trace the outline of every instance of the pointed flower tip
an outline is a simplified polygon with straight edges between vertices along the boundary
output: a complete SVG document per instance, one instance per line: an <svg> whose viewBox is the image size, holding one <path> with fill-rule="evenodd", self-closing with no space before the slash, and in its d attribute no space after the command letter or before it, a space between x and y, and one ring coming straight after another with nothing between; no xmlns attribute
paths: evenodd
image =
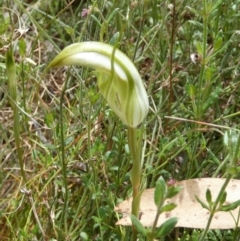
<svg viewBox="0 0 240 241"><path fill-rule="evenodd" d="M95 68L99 74L98 77L98 85L101 93L117 116L127 125L131 127L136 127L142 122L148 113L149 107L148 97L141 78L134 64L124 53L110 45L99 42L84 42L80 43L76 43L68 46L53 59L48 66L48 68L67 65L80 65Z"/></svg>

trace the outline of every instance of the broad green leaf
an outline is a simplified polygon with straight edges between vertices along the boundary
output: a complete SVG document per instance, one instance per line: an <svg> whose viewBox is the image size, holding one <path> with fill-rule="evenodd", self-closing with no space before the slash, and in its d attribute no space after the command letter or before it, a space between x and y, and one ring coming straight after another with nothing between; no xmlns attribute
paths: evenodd
<svg viewBox="0 0 240 241"><path fill-rule="evenodd" d="M81 238L85 241L89 240L87 233L83 232L81 232L80 235Z"/></svg>
<svg viewBox="0 0 240 241"><path fill-rule="evenodd" d="M145 237L147 233L147 231L143 226L139 220L133 215L130 216L132 223L138 232L139 233Z"/></svg>
<svg viewBox="0 0 240 241"><path fill-rule="evenodd" d="M164 205L161 209L161 213L164 212L168 212L174 209L177 205L173 203L171 203Z"/></svg>
<svg viewBox="0 0 240 241"><path fill-rule="evenodd" d="M175 186L177 187L173 186L169 186L171 187L168 187L168 192L167 190L166 198L171 198L175 196L182 190L182 186Z"/></svg>
<svg viewBox="0 0 240 241"><path fill-rule="evenodd" d="M164 179L162 178L164 177L160 177L156 183L156 185L154 195L154 201L156 206L158 206L162 204L165 198L165 196L167 192L167 186Z"/></svg>
<svg viewBox="0 0 240 241"><path fill-rule="evenodd" d="M166 221L156 230L156 234L155 236L156 238L160 238L165 236L171 232L174 228L178 221L179 220L175 217L171 218Z"/></svg>

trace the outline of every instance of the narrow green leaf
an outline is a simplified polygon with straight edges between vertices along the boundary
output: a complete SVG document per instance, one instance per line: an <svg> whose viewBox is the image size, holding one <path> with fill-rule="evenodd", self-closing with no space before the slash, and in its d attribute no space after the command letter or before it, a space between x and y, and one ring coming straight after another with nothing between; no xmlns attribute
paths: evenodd
<svg viewBox="0 0 240 241"><path fill-rule="evenodd" d="M108 18L107 21L108 23L111 22L112 18L116 15L114 14L117 14L119 10L119 8L115 8L111 13Z"/></svg>
<svg viewBox="0 0 240 241"><path fill-rule="evenodd" d="M96 16L92 14L91 16L96 22L99 26L101 29L102 25L101 23Z"/></svg>
<svg viewBox="0 0 240 241"><path fill-rule="evenodd" d="M203 55L203 47L201 42L196 42L197 53L201 56Z"/></svg>
<svg viewBox="0 0 240 241"><path fill-rule="evenodd" d="M214 50L215 51L219 50L222 46L222 37L219 37L214 43L214 48L213 46Z"/></svg>
<svg viewBox="0 0 240 241"><path fill-rule="evenodd" d="M193 8L189 6L187 6L186 9L187 9L191 12L195 14L197 16L199 16L199 11L198 11Z"/></svg>
<svg viewBox="0 0 240 241"><path fill-rule="evenodd" d="M236 201L230 204L224 205L221 206L219 210L220 211L227 211L225 212L230 211L231 211L235 209L239 206L240 206L240 200L239 200L237 201Z"/></svg>
<svg viewBox="0 0 240 241"><path fill-rule="evenodd" d="M209 210L209 207L195 195L195 197L199 203L200 203L202 207L208 210Z"/></svg>
<svg viewBox="0 0 240 241"><path fill-rule="evenodd" d="M24 181L27 181L24 169L24 166L22 154L20 134L20 126L21 126L18 112L17 101L17 80L16 67L13 56L13 50L11 45L9 49L6 53L6 67L8 79L9 94L10 98L10 102L13 112L14 124L13 128L15 141L18 159L20 167L22 178L23 176Z"/></svg>
<svg viewBox="0 0 240 241"><path fill-rule="evenodd" d="M143 226L139 220L133 215L130 216L132 223L138 232L139 233L145 237L147 235L147 231Z"/></svg>
<svg viewBox="0 0 240 241"><path fill-rule="evenodd" d="M226 200L227 194L227 193L225 190L224 193L223 193L219 202L221 206Z"/></svg>
<svg viewBox="0 0 240 241"><path fill-rule="evenodd" d="M211 92L209 96L203 105L202 109L206 111L209 107L211 108L215 102L217 102L219 99L220 93L221 95L223 91L222 90L220 87L215 87L217 88L214 88L212 92ZM211 78L211 76L205 76L205 78Z"/></svg>
<svg viewBox="0 0 240 241"><path fill-rule="evenodd" d="M111 38L109 42L110 45L114 46L116 43L117 45L117 43L119 40L120 33L118 32L116 32Z"/></svg>
<svg viewBox="0 0 240 241"><path fill-rule="evenodd" d="M122 19L120 14L119 11L118 11L115 16L115 25L117 29L118 32L121 33L122 33L123 29Z"/></svg>
<svg viewBox="0 0 240 241"><path fill-rule="evenodd" d="M162 204L164 200L165 196L167 192L167 186L164 179L162 178L164 177L160 177L156 183L156 185L154 193L154 201L156 206L158 206Z"/></svg>
<svg viewBox="0 0 240 241"><path fill-rule="evenodd" d="M210 206L212 202L212 198L211 191L208 189L207 189L206 194L206 199L209 204Z"/></svg>
<svg viewBox="0 0 240 241"><path fill-rule="evenodd" d="M161 225L156 231L155 237L158 238L164 237L165 236L171 232L174 228L178 221L179 220L175 217L169 219Z"/></svg>
<svg viewBox="0 0 240 241"><path fill-rule="evenodd" d="M187 83L185 86L185 88L187 92L187 93L191 99L194 99L196 97L197 89L195 85Z"/></svg>
<svg viewBox="0 0 240 241"><path fill-rule="evenodd" d="M188 22L200 28L201 29L203 29L203 24L198 21L192 20L188 20Z"/></svg>
<svg viewBox="0 0 240 241"><path fill-rule="evenodd" d="M21 38L20 40L19 38L18 44L19 48L19 52L21 56L24 56L26 53L26 44L25 39Z"/></svg>
<svg viewBox="0 0 240 241"><path fill-rule="evenodd" d="M220 6L224 1L225 0L220 0L216 1L214 5L212 7L210 11L211 12L212 12Z"/></svg>
<svg viewBox="0 0 240 241"><path fill-rule="evenodd" d="M6 53L6 66L8 78L9 94L11 98L10 103L11 101L12 108L15 108L15 103L13 103L17 101L17 83L16 68L13 57L12 48L10 48Z"/></svg>
<svg viewBox="0 0 240 241"><path fill-rule="evenodd" d="M166 198L171 198L175 196L182 190L182 186L175 186L177 187L173 186L169 186L171 187L168 187L167 194L166 193Z"/></svg>
<svg viewBox="0 0 240 241"><path fill-rule="evenodd" d="M213 77L216 71L216 68L207 67L205 71L204 76L207 81L211 81L211 80Z"/></svg>

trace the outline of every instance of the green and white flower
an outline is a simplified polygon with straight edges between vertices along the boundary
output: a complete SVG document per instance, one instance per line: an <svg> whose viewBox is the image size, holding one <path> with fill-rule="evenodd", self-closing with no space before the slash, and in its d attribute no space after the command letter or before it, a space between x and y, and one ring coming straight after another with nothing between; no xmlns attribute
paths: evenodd
<svg viewBox="0 0 240 241"><path fill-rule="evenodd" d="M98 84L100 92L104 97L109 105L115 113L124 123L130 127L137 127L144 119L148 112L149 106L148 97L141 78L136 68L133 63L124 53L110 45L99 42L84 42L73 44L67 47L55 57L55 59L48 66L52 67L68 65L80 65L95 68L98 74Z"/></svg>

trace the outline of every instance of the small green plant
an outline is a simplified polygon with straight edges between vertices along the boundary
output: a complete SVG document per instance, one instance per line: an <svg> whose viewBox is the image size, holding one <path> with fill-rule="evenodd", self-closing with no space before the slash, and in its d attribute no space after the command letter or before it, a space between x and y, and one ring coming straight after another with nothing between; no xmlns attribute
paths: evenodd
<svg viewBox="0 0 240 241"><path fill-rule="evenodd" d="M171 232L177 223L178 219L178 218L174 217L170 218L166 221L159 227L157 227L157 223L160 215L164 212L168 212L172 210L176 207L176 204L172 203L163 204L166 200L175 196L181 191L181 187L179 186L175 187L174 185L170 186L168 186L163 178L164 177L160 177L156 183L156 187L154 193L154 202L157 208L157 212L155 218L155 219L151 228L145 228L141 223L135 216L131 215L131 219L138 232L142 235L147 238L148 241L152 241L156 238L161 238L165 236Z"/></svg>
<svg viewBox="0 0 240 241"><path fill-rule="evenodd" d="M141 162L142 144L142 135L144 130L141 128L139 134L137 127L144 119L148 113L149 105L147 94L139 74L134 65L128 57L115 47L99 42L84 42L73 44L67 47L49 64L49 68L59 66L76 64L91 67L97 70L97 79L100 92L104 97L109 105L117 116L128 126L128 142L133 161L133 164L131 174L131 179L133 191L132 211L132 215L138 218L140 205L141 193L140 189L142 164ZM137 236L136 228L133 226L132 240L136 240ZM64 169L63 173L67 172L64 167ZM67 178L65 174L63 178Z"/></svg>
<svg viewBox="0 0 240 241"><path fill-rule="evenodd" d="M238 173L237 162L239 155L240 142L240 138L239 133L238 133L234 131L226 131L224 135L224 143L226 147L229 152L229 160L230 164L227 171L227 175L222 187L215 201L212 200L212 196L211 192L208 188L206 192L206 197L207 203L206 203L201 200L196 196L196 198L203 208L209 210L210 214L206 227L203 233L200 238L200 241L204 241L215 213L221 211L229 212L235 209L239 206L240 206L240 200L238 200L230 204L224 204L226 200L227 196L227 192L225 190L231 179Z"/></svg>

